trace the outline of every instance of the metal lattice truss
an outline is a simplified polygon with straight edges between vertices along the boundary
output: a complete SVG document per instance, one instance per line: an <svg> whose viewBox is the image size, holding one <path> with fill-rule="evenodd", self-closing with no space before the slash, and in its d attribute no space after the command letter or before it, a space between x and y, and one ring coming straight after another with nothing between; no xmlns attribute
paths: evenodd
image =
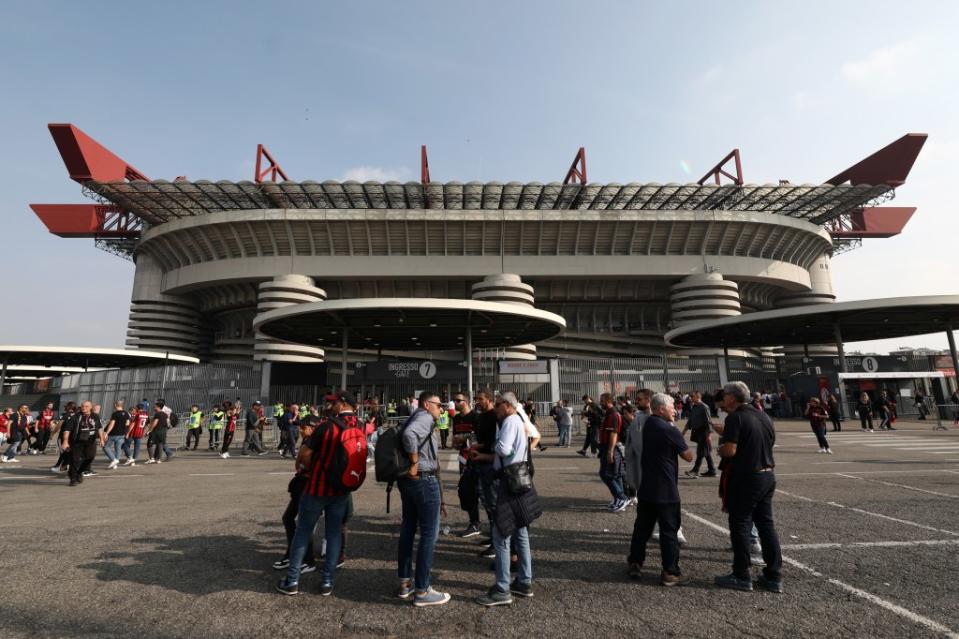
<svg viewBox="0 0 959 639"><path fill-rule="evenodd" d="M173 181L88 182L87 187L103 198L134 213L152 226L176 219L232 210L281 209L401 209L466 210L704 210L757 211L804 219L816 224L822 224L891 194L894 189L887 185L791 185L628 184L490 183L397 183L313 181L273 183L177 180Z"/></svg>

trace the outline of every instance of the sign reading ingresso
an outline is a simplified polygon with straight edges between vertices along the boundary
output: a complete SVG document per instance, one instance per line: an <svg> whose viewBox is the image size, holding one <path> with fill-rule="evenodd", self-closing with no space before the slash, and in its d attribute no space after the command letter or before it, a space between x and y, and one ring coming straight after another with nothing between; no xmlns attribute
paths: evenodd
<svg viewBox="0 0 959 639"><path fill-rule="evenodd" d="M381 383L404 380L442 383L466 381L466 368L458 362L441 362L430 360L395 360L393 361L383 361L358 363L356 370L359 383Z"/></svg>
<svg viewBox="0 0 959 639"><path fill-rule="evenodd" d="M535 360L531 361L525 360L498 360L498 373L506 375L509 374L517 375L528 374L548 374L548 360Z"/></svg>

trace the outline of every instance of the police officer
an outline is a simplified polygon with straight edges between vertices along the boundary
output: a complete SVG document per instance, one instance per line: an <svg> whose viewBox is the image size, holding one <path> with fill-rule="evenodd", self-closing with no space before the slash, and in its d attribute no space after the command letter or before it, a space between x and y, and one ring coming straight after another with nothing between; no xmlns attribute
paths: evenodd
<svg viewBox="0 0 959 639"><path fill-rule="evenodd" d="M69 469L70 487L82 483L84 473L89 473L92 462L96 455L97 445L102 433L102 426L99 416L93 412L93 404L88 400L82 402L79 412L74 414L64 425L63 446L64 452L70 455L70 465Z"/></svg>

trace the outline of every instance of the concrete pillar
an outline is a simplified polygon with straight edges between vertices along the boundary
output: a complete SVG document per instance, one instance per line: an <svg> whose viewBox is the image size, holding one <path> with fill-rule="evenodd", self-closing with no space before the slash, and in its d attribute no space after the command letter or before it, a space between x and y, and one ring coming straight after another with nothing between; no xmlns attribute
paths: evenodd
<svg viewBox="0 0 959 639"><path fill-rule="evenodd" d="M305 275L278 275L273 280L261 283L258 288L257 314L261 314L268 311L293 305L326 300L326 291L315 286L313 279ZM315 363L323 361L326 352L321 348L289 343L274 339L257 332L255 336L254 360L294 363Z"/></svg>
<svg viewBox="0 0 959 639"><path fill-rule="evenodd" d="M833 290L830 266L830 257L826 254L821 254L808 269L810 277L811 288L807 291L784 294L777 299L775 304L776 308L788 308L818 304L834 303L836 298ZM783 350L785 357L784 365L786 376L795 372L806 369L808 365L805 360L811 357L833 357L838 353L834 344L806 344L802 346L785 346Z"/></svg>
<svg viewBox="0 0 959 639"><path fill-rule="evenodd" d="M472 286L472 300L517 304L533 307L534 303L533 287L522 282L520 276L513 274L498 274L489 276L480 282ZM505 347L505 359L530 360L536 360L536 346L531 344Z"/></svg>
<svg viewBox="0 0 959 639"><path fill-rule="evenodd" d="M163 269L153 258L143 252L136 256L136 265L127 334L126 345L133 348L196 356L200 350L202 318L194 302L188 297L167 295L162 292Z"/></svg>
<svg viewBox="0 0 959 639"><path fill-rule="evenodd" d="M670 288L671 300L671 323L675 327L697 321L721 319L741 315L740 297L737 283L725 279L719 272L692 274Z"/></svg>

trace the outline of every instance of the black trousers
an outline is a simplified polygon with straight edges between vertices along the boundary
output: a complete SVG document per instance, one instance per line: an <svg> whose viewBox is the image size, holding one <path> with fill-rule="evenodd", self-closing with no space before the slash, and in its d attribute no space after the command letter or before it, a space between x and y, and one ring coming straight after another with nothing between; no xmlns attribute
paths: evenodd
<svg viewBox="0 0 959 639"><path fill-rule="evenodd" d="M711 444L708 438L697 443L696 459L692 471L698 473L704 458L707 465L708 472L713 473L715 472L714 463L711 454Z"/></svg>
<svg viewBox="0 0 959 639"><path fill-rule="evenodd" d="M300 499L302 495L302 487L298 489L290 492L290 501L282 515L282 519L286 533L287 545L284 559L289 559L292 542L296 529L296 520L298 513ZM315 565L316 561L312 533L310 539L305 557L303 561L309 565Z"/></svg>
<svg viewBox="0 0 959 639"><path fill-rule="evenodd" d="M80 480L83 472L88 472L95 457L97 448L97 442L95 438L82 442L78 441L73 444L70 449L71 459L69 470L69 476L72 481Z"/></svg>
<svg viewBox="0 0 959 639"><path fill-rule="evenodd" d="M872 417L866 413L866 415L860 414L861 427L863 430L867 429L867 424L869 430L873 430L873 426Z"/></svg>
<svg viewBox="0 0 959 639"><path fill-rule="evenodd" d="M842 424L841 419L838 412L831 412L830 417L833 427L833 432L840 432L842 429Z"/></svg>
<svg viewBox="0 0 959 639"><path fill-rule="evenodd" d="M585 451L588 447L594 455L597 451L597 445L595 435L595 428L591 425L587 425L586 438L583 445L581 450Z"/></svg>
<svg viewBox="0 0 959 639"><path fill-rule="evenodd" d="M35 447L37 451L44 452L49 443L51 433L50 429L46 428L39 429L35 443Z"/></svg>
<svg viewBox="0 0 959 639"><path fill-rule="evenodd" d="M234 431L225 431L223 438L223 443L221 447L221 453L229 453L229 448L234 438Z"/></svg>
<svg viewBox="0 0 959 639"><path fill-rule="evenodd" d="M637 504L636 517L630 547L629 562L643 564L646 557L646 545L651 536L657 522L659 523L661 556L663 571L673 575L681 575L678 563L679 559L679 551L678 531L681 526L681 516L680 503L652 503L640 499Z"/></svg>
<svg viewBox="0 0 959 639"><path fill-rule="evenodd" d="M191 438L193 441L193 450L196 450L199 444L202 433L202 426L197 428L192 428L187 430L187 435L186 440L185 449L190 449Z"/></svg>
<svg viewBox="0 0 959 639"><path fill-rule="evenodd" d="M739 579L750 579L750 534L753 524L757 528L762 549L763 558L766 565L763 571L767 578L776 581L781 580L782 561L780 544L773 520L772 501L776 486L776 480L774 472L756 472L741 476L733 475L728 487L727 500L730 533L734 556L733 565L733 572Z"/></svg>

